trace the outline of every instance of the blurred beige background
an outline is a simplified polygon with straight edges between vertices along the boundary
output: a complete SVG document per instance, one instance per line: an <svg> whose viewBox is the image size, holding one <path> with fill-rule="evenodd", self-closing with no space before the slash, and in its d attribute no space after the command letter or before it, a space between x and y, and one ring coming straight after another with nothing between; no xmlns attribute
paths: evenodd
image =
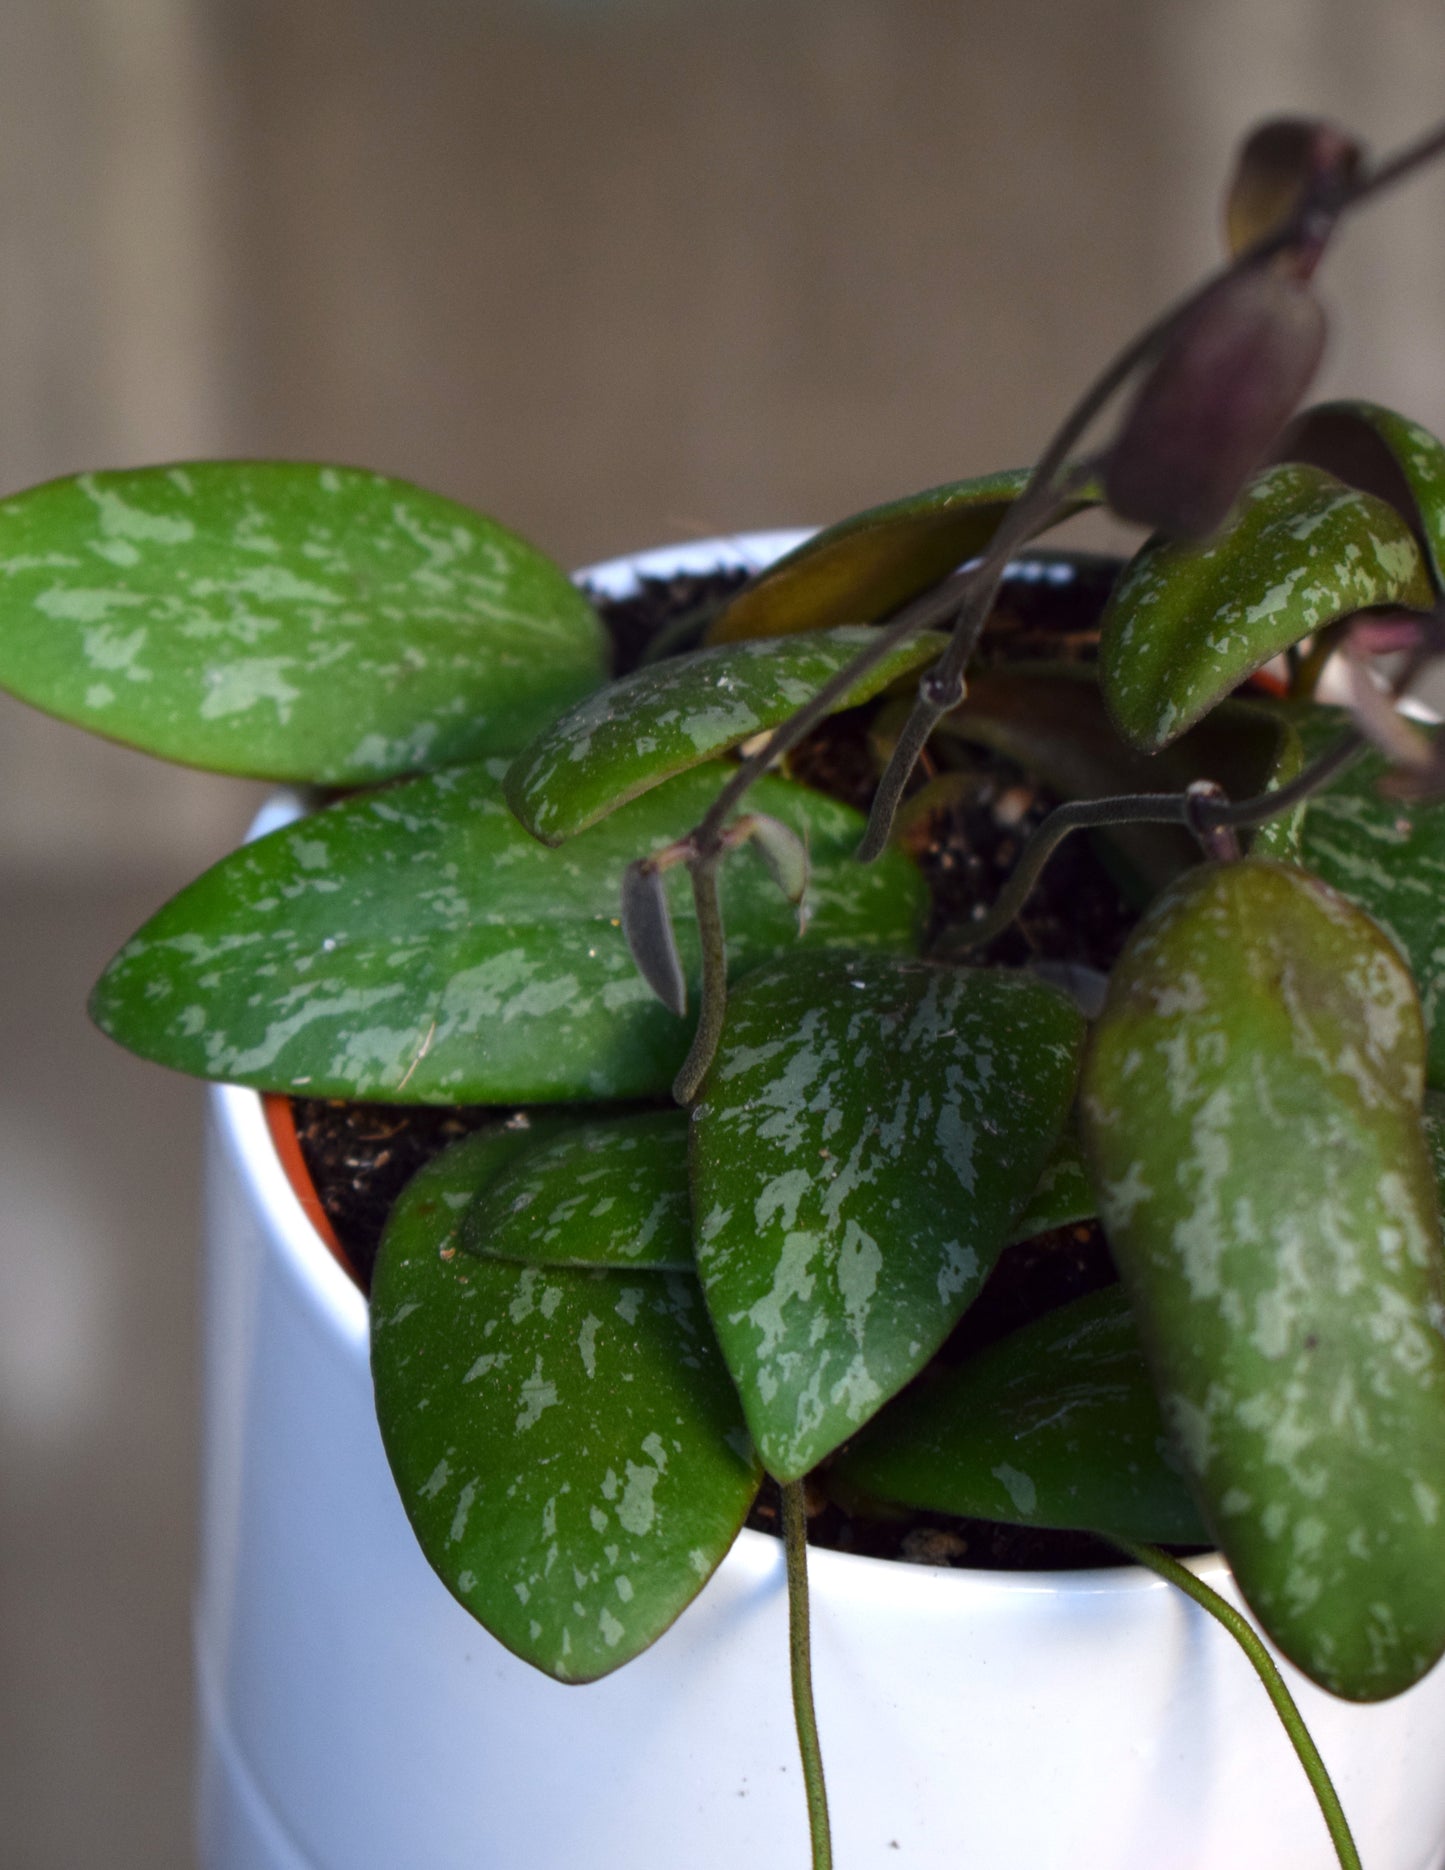
<svg viewBox="0 0 1445 1870"><path fill-rule="evenodd" d="M1441 110L1445 11L1426 0L1111 0L1057 7L1020 0L406 0L5 0L0 10L0 494L77 468L216 454L302 455L383 467L493 510L571 564L675 537L827 519L893 494L1031 457L1067 398L1149 312L1215 258L1218 183L1238 132L1266 110L1326 111L1387 147ZM249 788L160 768L0 704L0 1044L0 1862L10 1870L186 1865L194 1216L199 1094L106 1048L80 1013L87 981L148 909L235 838L255 799ZM1324 282L1338 317L1324 392L1373 395L1445 430L1445 174L1430 174L1348 230Z"/></svg>

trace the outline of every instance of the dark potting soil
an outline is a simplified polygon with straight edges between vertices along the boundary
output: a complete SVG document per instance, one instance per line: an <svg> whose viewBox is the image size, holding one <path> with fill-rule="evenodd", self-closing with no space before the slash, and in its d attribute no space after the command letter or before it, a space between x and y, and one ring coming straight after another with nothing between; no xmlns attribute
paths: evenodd
<svg viewBox="0 0 1445 1870"><path fill-rule="evenodd" d="M525 1113L488 1107L433 1108L294 1099L298 1137L322 1204L362 1286L366 1285L390 1208L415 1172L448 1145L486 1124L526 1121ZM814 1544L907 1562L1010 1570L1056 1570L1118 1563L1114 1549L1088 1536L886 1508L831 1496L824 1470L808 1482L810 1539ZM933 892L933 932L965 920L975 903L991 900L1016 861L1023 842L1056 801L1019 770L991 756L970 784L910 821L904 838ZM1073 839L1055 855L1024 914L980 959L1005 966L1046 958L1109 970L1133 916L1086 839ZM938 1355L955 1363L1047 1311L1116 1280L1102 1231L1092 1223L1050 1232L1007 1249L974 1304ZM1013 657L1090 658L1114 563L1091 559L1067 576L1050 556L1010 569L985 640L988 651ZM646 580L636 597L621 602L597 599L613 636L619 672L635 666L658 630L705 618L742 580L740 572ZM790 774L866 810L878 774L860 710L831 717L787 763ZM759 1530L779 1531L778 1493L768 1484L747 1522Z"/></svg>

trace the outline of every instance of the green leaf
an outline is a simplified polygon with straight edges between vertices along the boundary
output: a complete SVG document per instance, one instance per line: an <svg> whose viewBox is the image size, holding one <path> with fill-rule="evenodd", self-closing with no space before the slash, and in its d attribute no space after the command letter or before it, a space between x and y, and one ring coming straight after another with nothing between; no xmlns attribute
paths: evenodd
<svg viewBox="0 0 1445 1870"><path fill-rule="evenodd" d="M528 1149L514 1165L483 1187L462 1220L460 1240L469 1252L536 1265L585 1266L695 1272L687 1162L689 1118L682 1110L668 1109L582 1122Z"/></svg>
<svg viewBox="0 0 1445 1870"><path fill-rule="evenodd" d="M762 636L776 636L878 620L920 594L985 548L1008 510L1026 486L1032 469L1019 469L948 484L865 511L820 532L750 581L717 617L708 634L713 643ZM1071 513L1099 503L1099 490L1091 484L1067 508Z"/></svg>
<svg viewBox="0 0 1445 1870"><path fill-rule="evenodd" d="M1167 1438L1126 1298L1117 1286L1062 1307L1000 1341L956 1369L923 1378L873 1419L831 1470L842 1480L880 1498L920 1509L1008 1523L1101 1533L1157 1543L1206 1544L1209 1539Z"/></svg>
<svg viewBox="0 0 1445 1870"><path fill-rule="evenodd" d="M1133 1304L1161 1403L1201 1505L1248 1601L1275 1642L1312 1680L1350 1699L1383 1699L1419 1680L1445 1648L1445 1286L1437 1192L1420 1121L1425 1039L1413 986L1391 943L1366 915L1301 870L1255 859L1197 869L1158 900L1123 954L1084 1069L1083 1131L1110 1245Z"/></svg>
<svg viewBox="0 0 1445 1870"><path fill-rule="evenodd" d="M749 976L731 996L720 1048L693 1113L693 1199L701 1274L718 1336L766 1468L782 1481L798 1478L854 1431L927 1362L977 1292L1033 1193L1069 1109L1084 1023L1066 998L1024 975L943 968L882 958L790 959Z"/></svg>
<svg viewBox="0 0 1445 1870"><path fill-rule="evenodd" d="M593 609L562 572L512 533L461 505L398 481L358 470L296 463L206 463L77 476L0 501L0 683L20 698L78 725L182 763L264 777L346 785L516 750L557 713L606 679L607 640Z"/></svg>
<svg viewBox="0 0 1445 1870"><path fill-rule="evenodd" d="M1274 655L1339 618L1375 605L1428 609L1433 601L1429 577L1409 526L1390 506L1307 465L1280 465L1261 474L1246 492L1228 525L1205 546L1187 546L1151 539L1124 571L1104 616L1100 647L1101 680L1106 701L1123 735L1148 752L1167 745Z"/></svg>
<svg viewBox="0 0 1445 1870"><path fill-rule="evenodd" d="M1024 1211L1013 1225L1010 1242L1027 1240L1039 1234L1093 1219L1098 1215L1098 1204L1076 1127L1070 1122L1061 1132Z"/></svg>
<svg viewBox="0 0 1445 1870"><path fill-rule="evenodd" d="M528 1138L503 1131L470 1138L441 1156L411 1183L391 1219L378 1256L371 1303L372 1365L381 1435L405 1508L424 1553L454 1596L511 1651L563 1682L604 1676L648 1647L693 1599L732 1544L756 1491L758 1471L694 1278L674 1274L543 1268L473 1257L457 1248L457 1214Z"/></svg>
<svg viewBox="0 0 1445 1870"><path fill-rule="evenodd" d="M1425 549L1437 587L1445 586L1445 446L1430 431L1389 409L1365 400L1344 400L1317 405L1304 412L1292 426L1279 453L1282 459L1311 462L1343 481L1386 500L1409 520Z"/></svg>
<svg viewBox="0 0 1445 1870"><path fill-rule="evenodd" d="M1388 762L1372 750L1304 806L1294 840L1299 863L1359 905L1392 936L1410 966L1421 999L1428 1035L1427 1075L1430 1082L1445 1088L1445 944L1441 938L1441 907L1445 902L1445 804L1393 800L1378 790ZM1288 709L1306 760L1318 758L1352 723L1346 710L1317 706ZM1256 849L1271 855L1281 834L1256 840ZM1424 729L1435 737L1445 730Z"/></svg>
<svg viewBox="0 0 1445 1870"><path fill-rule="evenodd" d="M1434 1173L1441 1207L1445 1209L1445 1093L1427 1089L1423 1114L1424 1131Z"/></svg>
<svg viewBox="0 0 1445 1870"><path fill-rule="evenodd" d="M1342 711L1309 702L1263 703L1280 723L1281 734L1272 767L1259 791L1275 791L1297 778L1309 761L1315 741L1305 739L1305 723L1314 716L1328 716L1334 730L1317 743L1320 753L1351 724ZM1288 862L1300 861L1300 839L1307 806L1303 801L1261 824L1247 840L1250 855L1276 858Z"/></svg>
<svg viewBox="0 0 1445 1870"><path fill-rule="evenodd" d="M817 632L795 641L764 640L728 645L646 666L596 692L547 727L519 756L506 778L507 801L526 828L546 844L558 844L656 784L785 722L876 637L869 629L857 626ZM925 633L900 646L840 699L834 712L863 704L901 677L935 659L947 645L939 634Z"/></svg>
<svg viewBox="0 0 1445 1870"><path fill-rule="evenodd" d="M174 899L119 953L96 987L91 1012L104 1031L141 1054L195 1075L312 1095L426 1103L568 1101L665 1096L688 1046L689 1028L660 1005L636 972L619 924L620 881L629 860L686 832L703 814L728 775L718 766L679 776L554 853L541 847L515 823L495 778L479 767L455 769L344 802L234 853ZM901 856L863 870L851 861L863 820L851 810L791 782L765 778L753 792L757 805L805 834L813 857L812 918L805 936L760 863L745 856L724 866L721 879L732 961L738 972L793 949L913 947L927 906L923 880ZM694 992L701 972L687 878L671 873L678 940Z"/></svg>

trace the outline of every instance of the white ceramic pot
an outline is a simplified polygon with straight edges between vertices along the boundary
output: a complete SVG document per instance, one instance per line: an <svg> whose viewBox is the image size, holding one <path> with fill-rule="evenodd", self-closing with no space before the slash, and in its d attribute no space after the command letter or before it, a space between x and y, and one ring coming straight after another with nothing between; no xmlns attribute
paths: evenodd
<svg viewBox="0 0 1445 1870"><path fill-rule="evenodd" d="M647 1655L592 1687L561 1687L515 1660L471 1620L434 1576L414 1543L387 1469L372 1409L365 1300L306 1218L280 1166L256 1094L224 1087L214 1093L208 1196L204 1529L197 1627L201 1736L200 1854L207 1870L807 1870L806 1823L788 1691L786 1599L780 1546L747 1531L693 1606ZM1209 1618L1150 1574L1130 1569L1039 1576L936 1570L818 1551L811 1558L816 1691L839 1870L950 1864L1017 1870L1328 1870L1334 1855L1297 1763L1249 1666ZM1338 1786L1368 1870L1435 1870L1445 1858L1445 1666L1407 1695L1372 1709L1336 1702L1285 1670ZM712 543L631 562L659 572L718 562ZM772 556L788 535L737 542L747 558ZM1206 1558L1195 1569L1233 1599L1223 1561ZM633 574L621 564L599 574L615 590Z"/></svg>

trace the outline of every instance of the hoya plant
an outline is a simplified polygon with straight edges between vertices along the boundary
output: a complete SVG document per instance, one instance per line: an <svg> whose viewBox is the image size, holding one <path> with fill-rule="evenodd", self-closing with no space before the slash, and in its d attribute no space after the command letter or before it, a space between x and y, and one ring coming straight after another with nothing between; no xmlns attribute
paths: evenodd
<svg viewBox="0 0 1445 1870"><path fill-rule="evenodd" d="M1291 120L1248 141L1230 195L1231 260L1115 360L1031 470L972 478L849 518L660 632L613 678L614 642L588 595L510 531L456 504L370 472L298 464L217 462L77 476L0 501L0 681L42 709L173 760L307 786L318 808L225 859L158 912L108 966L91 1003L101 1028L143 1056L195 1075L303 1097L491 1110L414 1179L392 1213L371 1282L373 1365L382 1437L418 1542L452 1593L506 1647L561 1681L598 1679L652 1645L706 1584L766 1486L779 1490L794 1608L794 1676L817 1865L831 1849L807 1673L805 1527L809 1498L1094 1533L1203 1600L1245 1642L1311 1773L1342 1864L1356 1861L1345 1821L1276 1669L1252 1631L1170 1554L1218 1545L1273 1644L1316 1684L1361 1702L1407 1690L1445 1651L1445 1278L1438 1171L1445 1158L1445 741L1395 704L1439 644L1445 557L1445 445L1409 419L1361 401L1297 411L1324 345L1313 274L1337 220L1442 147L1441 131L1374 167L1339 131ZM1053 635L1014 628L998 598L1020 550L1063 517L1100 504L1151 529L1130 563L1099 571L1097 615ZM1006 1249L1087 1222L1108 1240L1110 1281L969 1355L958 1334ZM1082 830L1119 908L1119 935L1040 953L1020 917L1065 836ZM1028 798L1001 888L969 842L979 799Z"/></svg>

